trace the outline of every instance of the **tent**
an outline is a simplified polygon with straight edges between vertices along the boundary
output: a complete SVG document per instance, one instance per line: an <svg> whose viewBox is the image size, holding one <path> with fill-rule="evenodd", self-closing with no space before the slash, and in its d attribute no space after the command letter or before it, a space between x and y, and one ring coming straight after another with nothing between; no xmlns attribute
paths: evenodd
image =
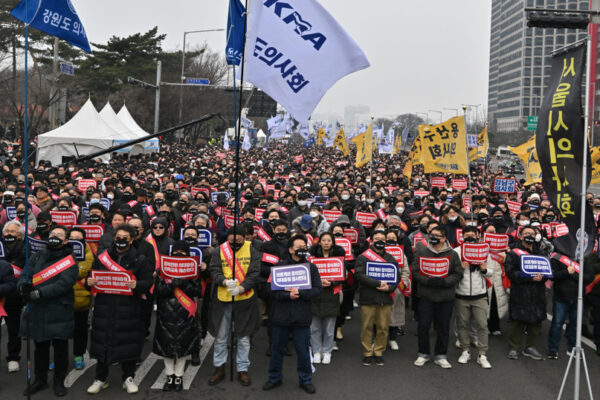
<svg viewBox="0 0 600 400"><path fill-rule="evenodd" d="M116 134L113 140L113 145L116 145L140 138L139 136L132 132L128 127L124 125L115 112L111 105L107 102L103 109L99 113L100 116L104 121ZM144 152L144 143L139 143L116 151L118 153L128 153L132 155L136 155Z"/></svg>
<svg viewBox="0 0 600 400"><path fill-rule="evenodd" d="M138 137L142 137L150 135L139 126L131 115L126 106L124 105L117 114L120 121L132 132ZM154 138L148 140L144 142L144 152L146 153L159 152L159 138Z"/></svg>
<svg viewBox="0 0 600 400"><path fill-rule="evenodd" d="M99 115L92 102L88 99L81 109L65 124L53 130L38 136L37 159L37 164L41 160L48 160L54 165L58 165L71 159L106 149L112 146L116 133L104 121ZM110 154L106 154L98 157L107 162L110 158Z"/></svg>

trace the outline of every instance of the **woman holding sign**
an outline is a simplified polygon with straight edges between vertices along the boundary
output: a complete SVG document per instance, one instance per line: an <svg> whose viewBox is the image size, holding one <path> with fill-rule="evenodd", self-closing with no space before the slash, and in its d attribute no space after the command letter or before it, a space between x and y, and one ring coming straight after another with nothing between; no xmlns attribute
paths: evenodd
<svg viewBox="0 0 600 400"><path fill-rule="evenodd" d="M153 352L164 357L164 361L167 379L163 387L163 391L181 391L183 387L183 376L185 364L185 357L192 354L199 345L199 338L195 313L197 305L192 299L201 295L201 287L198 277L185 279L177 278L168 278L161 273L157 279L157 303L158 307L156 327L153 345ZM184 241L177 241L172 247L171 257L189 257L189 245Z"/></svg>
<svg viewBox="0 0 600 400"><path fill-rule="evenodd" d="M335 244L335 240L333 234L327 232L320 235L318 244L312 246L309 251L310 255L317 259L338 258L338 261L341 266L341 279L335 281L321 277L321 281L323 289L320 296L313 299L312 304L311 343L313 354L313 363L317 364L321 363L330 365L334 342L335 323L340 311L340 299L341 285L345 277L344 270L344 262L345 252L343 248ZM319 267L320 264L318 260L312 259L311 261Z"/></svg>

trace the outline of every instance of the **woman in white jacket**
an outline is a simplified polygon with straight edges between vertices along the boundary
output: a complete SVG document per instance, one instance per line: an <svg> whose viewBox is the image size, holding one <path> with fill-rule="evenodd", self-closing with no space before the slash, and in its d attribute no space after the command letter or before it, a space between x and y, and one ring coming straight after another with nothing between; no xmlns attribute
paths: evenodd
<svg viewBox="0 0 600 400"><path fill-rule="evenodd" d="M509 294L509 290L504 287L502 276L504 271L503 264L506 254L503 250L502 252L491 252L488 258L487 264L493 272L490 278L492 284L488 291L489 304L488 319L488 328L492 336L497 336L501 335L500 320L508 314ZM483 228L483 232L496 233L495 226L490 224Z"/></svg>

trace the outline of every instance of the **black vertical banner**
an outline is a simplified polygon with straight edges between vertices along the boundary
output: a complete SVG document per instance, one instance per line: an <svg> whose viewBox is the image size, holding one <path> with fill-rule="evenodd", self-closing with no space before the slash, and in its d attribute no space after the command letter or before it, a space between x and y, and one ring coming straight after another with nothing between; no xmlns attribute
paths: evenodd
<svg viewBox="0 0 600 400"><path fill-rule="evenodd" d="M569 227L569 233L554 240L555 247L561 252L573 258L578 256L578 242L581 219L582 172L584 151L588 166L585 190L589 184L591 174L589 149L583 143L585 133L584 116L582 109L582 83L585 72L586 46L583 44L553 57L551 79L541 106L536 134L536 148L542 171L542 184L551 202L560 213L563 221ZM593 249L595 228L592 210L586 205L585 243L586 255Z"/></svg>

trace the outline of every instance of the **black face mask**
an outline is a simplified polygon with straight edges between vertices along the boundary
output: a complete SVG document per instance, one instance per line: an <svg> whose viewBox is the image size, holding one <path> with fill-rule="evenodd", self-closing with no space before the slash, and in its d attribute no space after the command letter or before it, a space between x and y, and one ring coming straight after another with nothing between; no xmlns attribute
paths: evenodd
<svg viewBox="0 0 600 400"><path fill-rule="evenodd" d="M244 222L252 224L254 223L254 219L252 218L246 218L245 217Z"/></svg>
<svg viewBox="0 0 600 400"><path fill-rule="evenodd" d="M419 225L420 229L422 233L427 233L427 224L423 224Z"/></svg>
<svg viewBox="0 0 600 400"><path fill-rule="evenodd" d="M373 243L373 247L377 250L383 250L385 247L385 243L386 242L378 240L380 241L376 241Z"/></svg>
<svg viewBox="0 0 600 400"><path fill-rule="evenodd" d="M533 217L535 218L531 218L530 221L530 223L538 223L540 222L539 218Z"/></svg>
<svg viewBox="0 0 600 400"><path fill-rule="evenodd" d="M436 245L440 243L440 239L436 237L433 237L429 238L429 243L433 245Z"/></svg>
<svg viewBox="0 0 600 400"><path fill-rule="evenodd" d="M12 235L7 235L3 237L5 238L4 239L5 243L9 244L14 243L17 239L17 237Z"/></svg>
<svg viewBox="0 0 600 400"><path fill-rule="evenodd" d="M69 196L72 201L74 202L76 200L76 196L72 195L70 196Z"/></svg>
<svg viewBox="0 0 600 400"><path fill-rule="evenodd" d="M115 247L120 250L124 250L125 249L129 246L129 242L126 240L122 240L115 240Z"/></svg>
<svg viewBox="0 0 600 400"><path fill-rule="evenodd" d="M397 244L397 242L392 240L388 240L387 242L386 240L386 246L396 246Z"/></svg>
<svg viewBox="0 0 600 400"><path fill-rule="evenodd" d="M274 236L277 241L281 242L285 241L288 237L288 233L284 233L280 232L281 233L275 233Z"/></svg>
<svg viewBox="0 0 600 400"><path fill-rule="evenodd" d="M184 239L188 244L190 247L194 247L197 246L197 240L195 238L191 237L185 237Z"/></svg>
<svg viewBox="0 0 600 400"><path fill-rule="evenodd" d="M335 234L334 232L334 237L342 237L344 236L342 232L336 232Z"/></svg>
<svg viewBox="0 0 600 400"><path fill-rule="evenodd" d="M18 219L23 220L24 220L25 216L25 211L20 211L16 213Z"/></svg>
<svg viewBox="0 0 600 400"><path fill-rule="evenodd" d="M502 224L504 220L504 217L502 216L493 216L493 220L494 224Z"/></svg>
<svg viewBox="0 0 600 400"><path fill-rule="evenodd" d="M165 194L170 197L171 196L173 196L174 192L175 191L171 189L167 189L166 191L165 189Z"/></svg>
<svg viewBox="0 0 600 400"><path fill-rule="evenodd" d="M308 251L305 249L296 249L294 253L296 257L301 258L299 259L304 260L308 254Z"/></svg>
<svg viewBox="0 0 600 400"><path fill-rule="evenodd" d="M163 206L161 205L165 204L165 201L161 199L158 199L153 202L158 206Z"/></svg>
<svg viewBox="0 0 600 400"><path fill-rule="evenodd" d="M252 197L252 193L246 193L245 192L244 197L247 200L251 200L253 196Z"/></svg>
<svg viewBox="0 0 600 400"><path fill-rule="evenodd" d="M48 224L46 223L39 223L38 222L36 230L37 229L39 231L43 231L47 229L48 228Z"/></svg>
<svg viewBox="0 0 600 400"><path fill-rule="evenodd" d="M90 214L90 221L93 222L97 222L101 221L102 217L101 216L96 214L92 214L91 216Z"/></svg>
<svg viewBox="0 0 600 400"><path fill-rule="evenodd" d="M67 211L68 209L68 207L64 206L59 206L58 209L60 211Z"/></svg>
<svg viewBox="0 0 600 400"><path fill-rule="evenodd" d="M283 205L285 207L289 209L290 208L293 206L293 203L288 202L284 202Z"/></svg>
<svg viewBox="0 0 600 400"><path fill-rule="evenodd" d="M534 244L535 242L535 237L531 236L527 236L523 238L523 241L528 244Z"/></svg>
<svg viewBox="0 0 600 400"><path fill-rule="evenodd" d="M238 251L243 245L243 243L240 243L234 242L231 246L234 251Z"/></svg>
<svg viewBox="0 0 600 400"><path fill-rule="evenodd" d="M444 202L447 200L447 196L446 195L442 195L441 197L440 195L440 200Z"/></svg>
<svg viewBox="0 0 600 400"><path fill-rule="evenodd" d="M63 242L60 238L53 236L48 239L48 247L51 249L57 249L63 246Z"/></svg>
<svg viewBox="0 0 600 400"><path fill-rule="evenodd" d="M414 230L418 230L420 226L418 223L416 224L411 224L411 228Z"/></svg>
<svg viewBox="0 0 600 400"><path fill-rule="evenodd" d="M478 217L479 222L481 223L485 223L488 219L489 218L487 214L479 214Z"/></svg>
<svg viewBox="0 0 600 400"><path fill-rule="evenodd" d="M546 219L547 222L554 222L556 220L556 216L554 215L546 215L545 219Z"/></svg>
<svg viewBox="0 0 600 400"><path fill-rule="evenodd" d="M25 199L21 197L17 197L16 199L15 197L15 204L21 204L25 203Z"/></svg>
<svg viewBox="0 0 600 400"><path fill-rule="evenodd" d="M476 238L468 237L469 238L464 238L464 242L467 243L476 243L477 241L477 239Z"/></svg>

